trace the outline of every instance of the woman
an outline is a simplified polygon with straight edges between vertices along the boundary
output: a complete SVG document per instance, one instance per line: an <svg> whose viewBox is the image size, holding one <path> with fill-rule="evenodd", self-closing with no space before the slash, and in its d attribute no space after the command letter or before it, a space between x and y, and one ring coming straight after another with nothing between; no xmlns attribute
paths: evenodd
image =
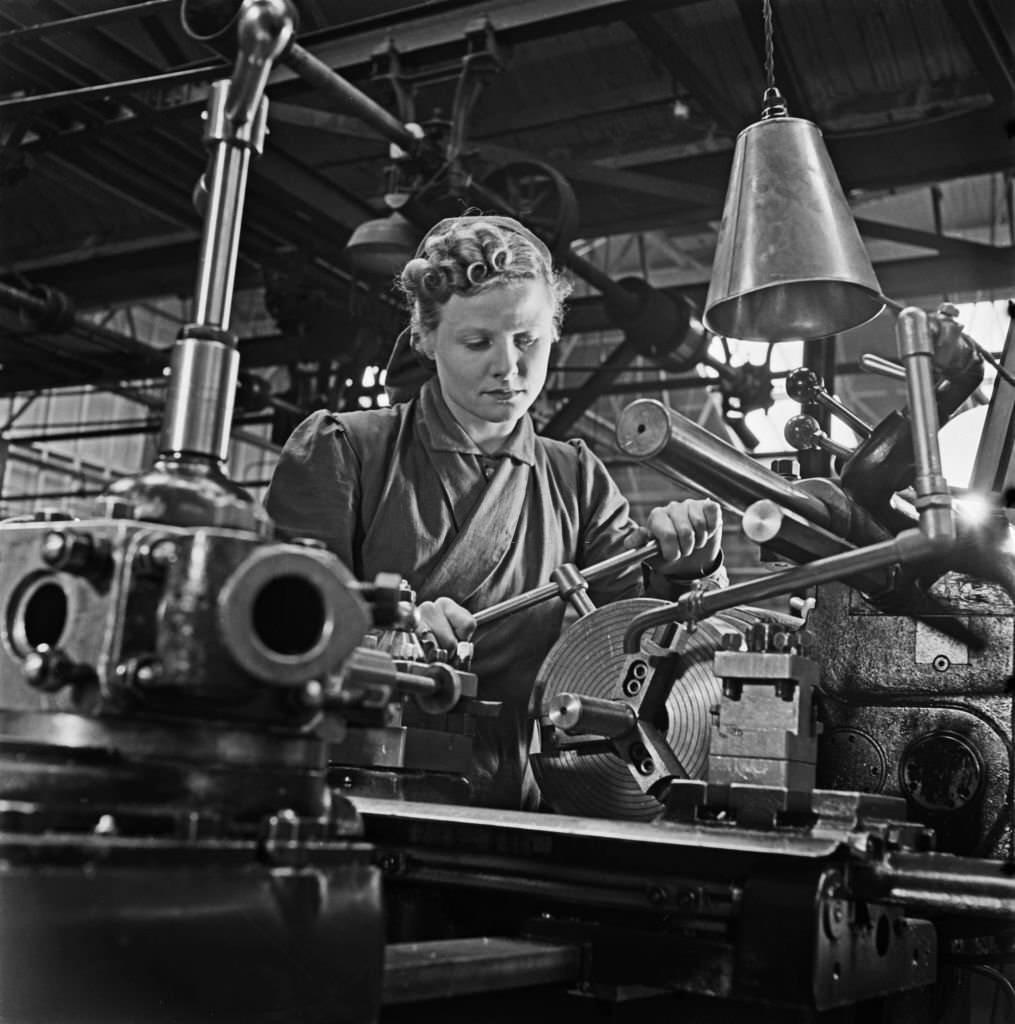
<svg viewBox="0 0 1015 1024"><path fill-rule="evenodd" d="M687 500L652 510L645 530L630 520L628 505L598 458L580 441L562 442L537 436L528 412L544 385L552 346L558 339L568 285L553 268L549 249L515 219L496 216L464 216L441 221L429 232L399 278L411 310L409 344L432 372L415 399L384 409L339 414L317 411L298 427L284 448L265 503L283 533L321 538L363 580L385 570L401 573L415 589L423 625L444 648L473 637L481 698L504 702L499 718L480 722L474 778L477 802L502 806L533 806L536 796L526 765L527 704L539 665L559 634L565 609L562 601L547 602L476 630L471 613L547 582L554 567L569 561L583 568L655 536L662 554L650 574L635 566L589 589L596 604L645 593L672 598L700 579L722 585L720 507L713 501Z"/></svg>

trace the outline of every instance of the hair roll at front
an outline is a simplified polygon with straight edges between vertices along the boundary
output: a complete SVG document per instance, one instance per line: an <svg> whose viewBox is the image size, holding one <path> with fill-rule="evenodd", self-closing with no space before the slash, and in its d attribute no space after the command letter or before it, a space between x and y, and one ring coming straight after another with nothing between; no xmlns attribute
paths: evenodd
<svg viewBox="0 0 1015 1024"><path fill-rule="evenodd" d="M470 296L506 283L531 279L544 281L548 286L554 306L554 329L558 334L564 311L564 302L571 289L570 283L553 268L548 250L535 244L522 234L480 218L465 217L451 222L447 230L431 234L426 240L421 254L410 260L403 269L399 283L411 309L412 342L415 347L421 334L435 330L440 320L440 307L454 295Z"/></svg>

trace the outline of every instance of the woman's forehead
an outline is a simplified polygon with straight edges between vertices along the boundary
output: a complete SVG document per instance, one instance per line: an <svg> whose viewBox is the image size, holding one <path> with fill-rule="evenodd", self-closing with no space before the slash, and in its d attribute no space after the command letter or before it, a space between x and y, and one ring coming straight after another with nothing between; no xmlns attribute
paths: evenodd
<svg viewBox="0 0 1015 1024"><path fill-rule="evenodd" d="M524 330L542 326L548 320L552 320L554 311L553 296L547 283L539 279L525 279L497 284L478 293L466 296L455 294L441 307L440 325L454 331L477 327L504 330Z"/></svg>

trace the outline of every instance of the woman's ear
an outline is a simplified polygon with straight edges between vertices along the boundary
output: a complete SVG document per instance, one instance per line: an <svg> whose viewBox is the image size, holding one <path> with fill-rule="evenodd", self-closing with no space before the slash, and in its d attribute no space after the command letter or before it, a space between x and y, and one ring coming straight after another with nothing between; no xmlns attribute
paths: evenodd
<svg viewBox="0 0 1015 1024"><path fill-rule="evenodd" d="M414 331L411 339L413 347L416 351L428 359L434 362L434 340L431 332L418 332Z"/></svg>

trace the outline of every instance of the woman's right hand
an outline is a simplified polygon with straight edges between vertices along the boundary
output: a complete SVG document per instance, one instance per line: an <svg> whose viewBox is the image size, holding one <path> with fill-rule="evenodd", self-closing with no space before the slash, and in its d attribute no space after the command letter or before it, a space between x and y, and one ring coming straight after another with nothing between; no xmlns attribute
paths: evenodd
<svg viewBox="0 0 1015 1024"><path fill-rule="evenodd" d="M452 599L445 597L441 597L433 601L422 602L417 609L420 621L419 634L421 638L427 634L432 634L441 648L453 652L458 642L471 640L476 628L476 623L472 614Z"/></svg>

